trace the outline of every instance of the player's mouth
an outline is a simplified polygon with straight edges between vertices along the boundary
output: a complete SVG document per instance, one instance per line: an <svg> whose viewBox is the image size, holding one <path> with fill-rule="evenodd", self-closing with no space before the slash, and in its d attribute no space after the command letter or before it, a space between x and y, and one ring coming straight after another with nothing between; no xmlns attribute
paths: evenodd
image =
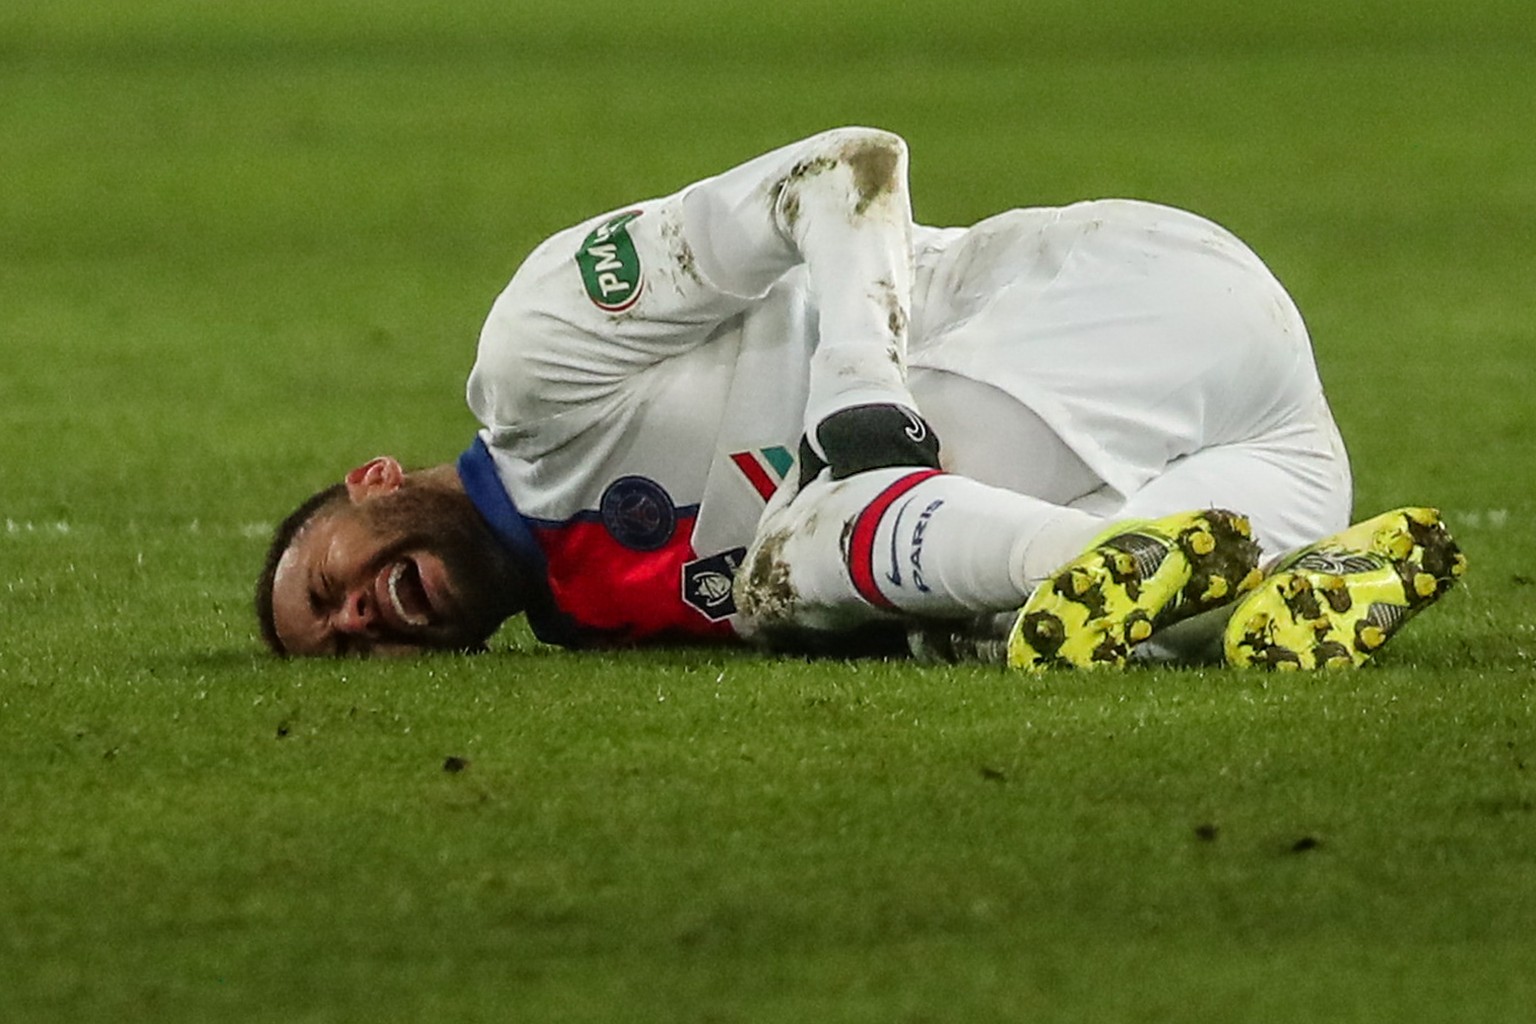
<svg viewBox="0 0 1536 1024"><path fill-rule="evenodd" d="M433 626L440 617L433 596L436 575L441 566L427 563L423 557L406 556L381 568L375 578L375 596L380 616L393 633L406 636L417 634Z"/></svg>

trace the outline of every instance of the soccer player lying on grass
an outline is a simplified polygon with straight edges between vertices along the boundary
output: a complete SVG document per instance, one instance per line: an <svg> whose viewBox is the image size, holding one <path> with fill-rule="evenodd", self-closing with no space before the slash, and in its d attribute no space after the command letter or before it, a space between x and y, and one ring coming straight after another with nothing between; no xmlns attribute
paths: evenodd
<svg viewBox="0 0 1536 1024"><path fill-rule="evenodd" d="M540 640L571 647L749 640L839 653L891 638L925 656L997 658L1017 667L1122 665L1130 658L1224 659L1234 665L1358 664L1459 575L1464 562L1433 509L1397 510L1348 532L1351 476L1298 310L1261 261L1233 235L1194 214L1140 202L1110 200L1007 212L968 228L926 228L911 221L905 143L887 132L850 127L795 143L667 196L599 215L545 241L527 258L489 312L468 386L468 402L485 428L456 462L407 473L392 458L373 459L303 505L278 528L256 594L264 637L275 651L297 655L479 648L505 618L523 612ZM1263 576L1259 562L1312 546Z"/></svg>

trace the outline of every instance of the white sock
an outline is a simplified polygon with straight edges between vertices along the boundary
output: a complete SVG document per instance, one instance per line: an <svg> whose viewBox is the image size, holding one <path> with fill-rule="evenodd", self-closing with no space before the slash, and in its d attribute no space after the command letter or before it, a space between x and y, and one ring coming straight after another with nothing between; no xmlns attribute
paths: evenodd
<svg viewBox="0 0 1536 1024"><path fill-rule="evenodd" d="M836 629L901 613L953 618L1020 607L1038 580L1078 554L1105 525L1098 517L960 477L925 469L897 468L861 473L837 482L818 477L788 504L764 517L737 594L746 619L765 619L774 624Z"/></svg>
<svg viewBox="0 0 1536 1024"><path fill-rule="evenodd" d="M1020 573L1030 591L1041 582L1049 578L1064 565L1083 553L1094 539L1104 532L1110 520L1072 508L1060 508L1057 514L1046 520L1026 542L1019 555L1018 564Z"/></svg>
<svg viewBox="0 0 1536 1024"><path fill-rule="evenodd" d="M899 495L891 494L900 484L887 488L855 519L847 556L851 575L864 598L875 604L868 587L871 582L889 605L906 613L945 616L1018 608L1040 581L1080 553L1105 526L1100 518L954 475L938 474L917 481ZM872 535L870 544L860 546L865 535Z"/></svg>

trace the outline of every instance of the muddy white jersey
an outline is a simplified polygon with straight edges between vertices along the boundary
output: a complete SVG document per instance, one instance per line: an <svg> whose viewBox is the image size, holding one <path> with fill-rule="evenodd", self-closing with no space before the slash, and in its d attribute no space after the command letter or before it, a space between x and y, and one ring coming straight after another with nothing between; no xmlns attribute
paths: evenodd
<svg viewBox="0 0 1536 1024"><path fill-rule="evenodd" d="M882 197L888 172L900 178L894 213L882 220L833 216L793 190L796 181L894 137L867 129L840 129L785 147L665 197L638 202L587 220L546 240L524 262L488 314L467 393L498 480L539 541L556 606L590 642L726 635L733 612L727 582L774 488L786 477L814 395L813 362L831 341L880 352L911 369L912 398L921 410L924 380L960 378L1003 393L1036 413L1110 490L1128 496L1180 457L1211 446L1297 430L1312 445L1331 428L1305 329L1286 293L1255 255L1228 232L1195 215L1147 203L1113 200L1010 211L965 229L913 226L905 200L905 148L894 167L853 165L848 178L853 209ZM976 422L940 436L945 451L984 450L988 425Z"/></svg>

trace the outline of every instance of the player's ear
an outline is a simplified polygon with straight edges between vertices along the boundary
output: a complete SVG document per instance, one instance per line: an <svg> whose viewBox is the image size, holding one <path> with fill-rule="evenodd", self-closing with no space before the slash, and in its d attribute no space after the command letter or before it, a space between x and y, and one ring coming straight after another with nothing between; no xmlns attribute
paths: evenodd
<svg viewBox="0 0 1536 1024"><path fill-rule="evenodd" d="M371 498L391 493L399 489L404 479L404 472L398 461L388 456L379 456L352 470L344 477L349 499L355 504Z"/></svg>

